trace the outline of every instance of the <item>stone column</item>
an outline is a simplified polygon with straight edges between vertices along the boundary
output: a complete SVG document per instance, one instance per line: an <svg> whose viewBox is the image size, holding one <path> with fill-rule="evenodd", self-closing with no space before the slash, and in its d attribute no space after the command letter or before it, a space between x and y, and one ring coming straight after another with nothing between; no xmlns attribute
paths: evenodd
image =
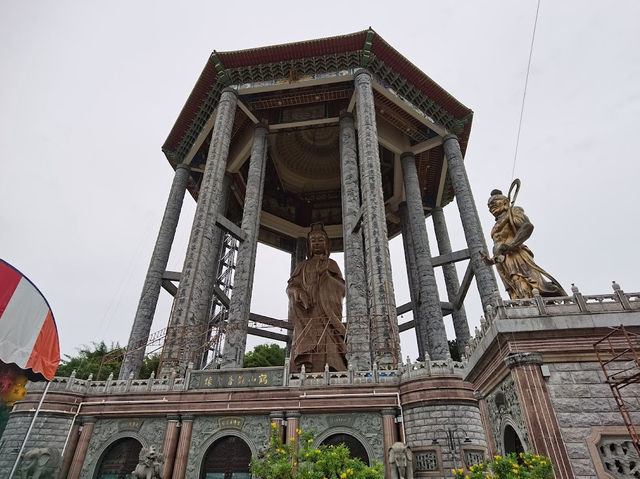
<svg viewBox="0 0 640 479"><path fill-rule="evenodd" d="M215 234L217 216L222 213L221 206L223 194L223 187L233 124L237 102L237 93L231 89L225 89L222 93L218 106L206 165L198 196L198 200L190 237L177 294L174 301L172 317L170 323L173 328L167 332L163 354L163 361L178 361L180 373L184 373L189 362L198 360L198 352L206 338L206 330L212 287L215 280L215 272L218 255L215 251L219 246L219 236Z"/></svg>
<svg viewBox="0 0 640 479"><path fill-rule="evenodd" d="M431 255L425 222L422 199L415 161L414 153L403 153L401 159L407 205L407 218L411 235L418 281L418 303L413 305L413 310L416 327L416 331L423 334L422 344L428 345L427 351L432 359L445 359L450 356L439 296L434 271L431 262Z"/></svg>
<svg viewBox="0 0 640 479"><path fill-rule="evenodd" d="M300 425L300 420L301 414L296 411L286 411L286 419L287 421L285 439L286 443L294 443L298 447L298 441L290 441L291 438L298 438L297 431Z"/></svg>
<svg viewBox="0 0 640 479"><path fill-rule="evenodd" d="M548 389L541 372L540 366L543 362L541 353L535 352L526 353L513 353L505 358L505 362L511 371L511 375L514 381L516 392L533 451L538 454L548 456L553 464L556 479L569 479L574 477L552 404Z"/></svg>
<svg viewBox="0 0 640 479"><path fill-rule="evenodd" d="M176 167L174 179L172 184L158 235L152 255L145 280L119 376L120 379L127 379L132 371L136 379L139 375L145 352L145 345L148 340L159 295L162 285L162 278L166 268L179 219L190 171L189 165L181 164Z"/></svg>
<svg viewBox="0 0 640 479"><path fill-rule="evenodd" d="M68 475L68 479L78 479L80 475L86 456L90 440L92 435L96 420L94 417L84 417L82 421L82 429L77 444L71 465Z"/></svg>
<svg viewBox="0 0 640 479"><path fill-rule="evenodd" d="M172 479L184 479L185 477L189 451L194 419L194 415L184 415L182 418L180 433L173 470Z"/></svg>
<svg viewBox="0 0 640 479"><path fill-rule="evenodd" d="M291 274L293 274L294 270L299 264L307 259L307 237L297 237L296 240L296 245L295 250L292 255Z"/></svg>
<svg viewBox="0 0 640 479"><path fill-rule="evenodd" d="M270 418L271 425L275 424L275 426L278 432L278 436L279 436L281 440L286 441L286 439L284 436L284 428L283 424L284 418L284 411L273 411L269 414Z"/></svg>
<svg viewBox="0 0 640 479"><path fill-rule="evenodd" d="M342 113L340 119L340 142L343 234L346 293L347 328L347 357L350 368L356 370L371 370L370 325L367 302L367 284L364 260L362 230L356 226L360 213L360 192L358 172L357 150L353 117L350 113Z"/></svg>
<svg viewBox="0 0 640 479"><path fill-rule="evenodd" d="M71 466L78 442L80 435L80 425L77 420L73 425L71 431L69 435L69 439L67 443L64 451L64 455L62 459L62 463L59 476L60 478L64 478L68 477L68 473Z"/></svg>
<svg viewBox="0 0 640 479"><path fill-rule="evenodd" d="M307 237L298 237L296 239L295 250L292 252L291 259L290 277L294 275L295 270L298 265L307 259ZM291 347L293 339L293 330L287 330L288 341L285 350L285 355L288 359L290 357ZM288 316L288 321L292 323L291 312L289 309Z"/></svg>
<svg viewBox="0 0 640 479"><path fill-rule="evenodd" d="M383 441L385 472L385 477L392 477L391 472L388 455L388 452L393 443L397 442L397 432L395 423L396 413L396 408L385 408L381 410L382 418Z"/></svg>
<svg viewBox="0 0 640 479"><path fill-rule="evenodd" d="M262 206L262 198L264 186L268 130L265 125L258 125L255 130L248 175L241 228L246 236L239 247L234 278L234 287L229 308L229 319L225 334L225 342L221 365L221 369L242 367L245 350L255 267L255 262Z"/></svg>
<svg viewBox="0 0 640 479"><path fill-rule="evenodd" d="M164 458L163 473L163 478L170 478L172 471L176 454L176 449L180 432L179 427L179 415L167 415L167 425L163 445L162 453Z"/></svg>
<svg viewBox="0 0 640 479"><path fill-rule="evenodd" d="M493 292L498 290L495 277L490 267L484 263L480 255L481 251L487 255L487 249L482 229L464 164L458 140L455 135L446 135L443 139L443 145L448 164L448 171L453 186L458 207L474 273L476 282L485 314L488 314L487 306L493 306Z"/></svg>
<svg viewBox="0 0 640 479"><path fill-rule="evenodd" d="M419 297L417 272L415 260L415 254L410 230L409 228L407 206L406 202L401 202L398 211L401 221L403 246L410 297L413 307L418 304ZM414 319L416 338L418 349L418 355L417 360L422 362L425 358L425 353L427 350L428 343L423 343L423 339L427 335L418 329L423 327L422 323L416 321L418 311L412 310L412 315Z"/></svg>
<svg viewBox="0 0 640 479"><path fill-rule="evenodd" d="M433 222L440 255L445 255L452 252L448 231L444 214L442 208L434 208L432 211L432 218ZM461 354L464 354L465 348L469 343L470 335L465 309L462 305L460 308L453 311L452 314L453 322L458 348ZM442 266L449 302L454 303L460 286L455 264L449 263Z"/></svg>
<svg viewBox="0 0 640 479"><path fill-rule="evenodd" d="M361 186L363 217L362 221L365 247L365 260L369 289L369 313L371 317L371 325L374 360L380 367L396 367L398 360L399 341L394 293L389 252L384 199L380 166L379 149L371 73L361 69L355 76L355 87Z"/></svg>

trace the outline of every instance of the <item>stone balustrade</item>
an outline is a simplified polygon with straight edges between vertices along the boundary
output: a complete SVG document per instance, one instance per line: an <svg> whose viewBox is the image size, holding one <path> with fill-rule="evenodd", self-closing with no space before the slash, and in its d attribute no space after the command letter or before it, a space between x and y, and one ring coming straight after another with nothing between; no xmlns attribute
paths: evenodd
<svg viewBox="0 0 640 479"><path fill-rule="evenodd" d="M186 382L184 377L176 377L156 378L152 377L147 379L128 379L124 380L114 379L110 379L99 381L95 381L91 379L78 379L74 377L65 377L55 376L49 388L49 392L58 391L58 392L65 391L87 395L122 394L132 392L138 393L143 392L182 391L186 390ZM46 384L45 382L29 382L27 388L30 391L38 391L43 390Z"/></svg>
<svg viewBox="0 0 640 479"><path fill-rule="evenodd" d="M126 393L134 393L183 392L189 390L283 386L293 388L350 385L381 384L398 385L404 381L434 376L464 376L465 363L448 360L432 360L411 362L407 357L407 364L402 364L396 369L379 369L375 366L372 370L364 371L350 370L346 371L300 372L288 373L288 364L283 367L255 368L228 370L188 370L184 377L173 376L160 378L136 379L131 378L124 380L110 378L106 380L78 379L74 377L54 377L48 392L70 392L85 395L118 395ZM33 392L43 390L46 382L29 383L28 390Z"/></svg>
<svg viewBox="0 0 640 479"><path fill-rule="evenodd" d="M544 317L551 317L589 315L604 313L611 313L640 312L640 293L625 293L615 281L612 283L613 293L597 295L583 295L576 286L572 284L572 295L560 297L543 297L534 289L534 297L514 300L503 300L496 291L495 296L494 307L489 308L487 316L480 319L480 327L475 327L475 333L463 354L467 359L472 354L494 321L512 319L528 319Z"/></svg>

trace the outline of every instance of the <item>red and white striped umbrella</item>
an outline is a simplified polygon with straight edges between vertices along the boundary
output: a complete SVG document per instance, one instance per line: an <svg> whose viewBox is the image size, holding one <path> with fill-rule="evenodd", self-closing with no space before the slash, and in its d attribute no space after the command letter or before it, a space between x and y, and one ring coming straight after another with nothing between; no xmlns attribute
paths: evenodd
<svg viewBox="0 0 640 479"><path fill-rule="evenodd" d="M49 305L43 295L33 283L16 269L4 261L0 259L0 361L9 364L13 363L25 371L30 380L52 380L60 360L59 343L56 325Z"/></svg>

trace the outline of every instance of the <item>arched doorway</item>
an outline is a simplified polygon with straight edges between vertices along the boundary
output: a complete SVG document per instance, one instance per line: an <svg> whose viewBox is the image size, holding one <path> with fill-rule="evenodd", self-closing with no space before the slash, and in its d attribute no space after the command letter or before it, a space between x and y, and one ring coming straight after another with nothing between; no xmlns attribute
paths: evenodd
<svg viewBox="0 0 640 479"><path fill-rule="evenodd" d="M507 424L504 430L504 443L505 455L511 453L515 453L518 457L520 453L525 453L524 448L519 436L515 430L511 425Z"/></svg>
<svg viewBox="0 0 640 479"><path fill-rule="evenodd" d="M251 450L244 440L236 436L225 436L215 441L206 453L203 464L201 475L201 479L251 479L249 464L251 460Z"/></svg>
<svg viewBox="0 0 640 479"><path fill-rule="evenodd" d="M322 443L328 446L332 445L337 446L340 444L344 443L349 450L351 458L358 458L364 463L368 465L370 464L368 455L365 448L361 442L353 436L345 433L338 433L330 436L323 440Z"/></svg>
<svg viewBox="0 0 640 479"><path fill-rule="evenodd" d="M95 479L129 479L139 460L139 455L143 445L136 439L130 437L126 437L117 440L107 448L100 459Z"/></svg>

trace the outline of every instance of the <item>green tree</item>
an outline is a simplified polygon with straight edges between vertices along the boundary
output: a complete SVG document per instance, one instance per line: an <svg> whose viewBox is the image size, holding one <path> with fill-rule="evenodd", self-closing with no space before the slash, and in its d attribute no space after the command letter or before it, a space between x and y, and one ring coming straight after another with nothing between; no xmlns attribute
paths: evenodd
<svg viewBox="0 0 640 479"><path fill-rule="evenodd" d="M76 377L80 379L87 379L91 373L94 379L105 380L112 372L114 377L118 376L121 366L124 353L124 349L117 343L113 344L109 347L102 341L98 343L92 342L91 346L85 345L78 349L78 352L76 356L67 355L62 359L56 372L56 376L69 377L74 369L76 372ZM144 358L139 377L145 379L150 377L152 371L156 373L159 363L160 357L157 353ZM109 354L108 360L103 363L103 359ZM98 379L98 372L100 372L100 376Z"/></svg>
<svg viewBox="0 0 640 479"><path fill-rule="evenodd" d="M65 358L61 360L60 364L56 372L56 376L63 376L67 377L71 375L72 371L76 370L76 377L80 379L87 379L91 373L94 379L98 379L97 374L103 359L106 354L122 349L117 342L109 347L102 341L98 343L92 342L91 346L85 345L79 348L77 355L73 356L64 354ZM103 365L101 372L101 378L104 379L112 372L116 377L119 372L122 360Z"/></svg>
<svg viewBox="0 0 640 479"><path fill-rule="evenodd" d="M141 368L139 377L145 379L149 378L152 372L157 374L158 367L160 362L160 354L152 354L144 357L142 366Z"/></svg>
<svg viewBox="0 0 640 479"><path fill-rule="evenodd" d="M271 344L267 345L258 345L251 351L245 355L244 362L244 368L255 367L283 366L285 361L285 350L276 344Z"/></svg>

